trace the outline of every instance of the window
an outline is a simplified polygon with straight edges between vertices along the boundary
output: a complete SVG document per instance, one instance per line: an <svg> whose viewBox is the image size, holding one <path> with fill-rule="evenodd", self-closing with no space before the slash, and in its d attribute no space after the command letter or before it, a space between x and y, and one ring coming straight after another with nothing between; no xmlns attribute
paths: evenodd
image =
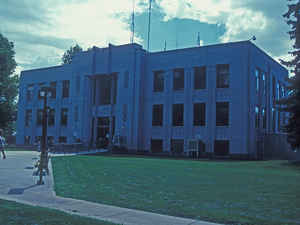
<svg viewBox="0 0 300 225"><path fill-rule="evenodd" d="M230 144L228 140L215 140L214 145L214 154L217 156L225 156L229 154Z"/></svg>
<svg viewBox="0 0 300 225"><path fill-rule="evenodd" d="M181 154L184 150L184 140L182 139L171 139L171 152L174 154Z"/></svg>
<svg viewBox="0 0 300 225"><path fill-rule="evenodd" d="M70 81L68 80L63 80L63 86L62 97L64 98L68 98L69 96Z"/></svg>
<svg viewBox="0 0 300 225"><path fill-rule="evenodd" d="M256 85L256 92L259 93L260 81L260 72L258 68L255 70Z"/></svg>
<svg viewBox="0 0 300 225"><path fill-rule="evenodd" d="M27 146L28 144L29 146L30 142L31 137L29 136L25 136L24 138L24 142Z"/></svg>
<svg viewBox="0 0 300 225"><path fill-rule="evenodd" d="M77 97L80 93L80 76L78 76L80 75L76 76L76 91Z"/></svg>
<svg viewBox="0 0 300 225"><path fill-rule="evenodd" d="M262 74L262 78L263 86L262 84L263 88L263 95L267 94L266 93L266 77L264 71Z"/></svg>
<svg viewBox="0 0 300 225"><path fill-rule="evenodd" d="M205 89L206 87L206 67L204 66L202 67L198 67L194 68L194 89Z"/></svg>
<svg viewBox="0 0 300 225"><path fill-rule="evenodd" d="M162 126L163 124L163 105L161 104L156 104L158 105L153 105L152 112L152 126Z"/></svg>
<svg viewBox="0 0 300 225"><path fill-rule="evenodd" d="M184 88L184 69L182 68L178 69L174 69L173 72L173 90L183 90Z"/></svg>
<svg viewBox="0 0 300 225"><path fill-rule="evenodd" d="M124 122L128 121L127 120L127 113L128 109L127 108L127 104L124 104L123 107L122 120Z"/></svg>
<svg viewBox="0 0 300 225"><path fill-rule="evenodd" d="M159 139L151 139L151 152L154 153L159 153L163 152L163 140Z"/></svg>
<svg viewBox="0 0 300 225"><path fill-rule="evenodd" d="M173 114L172 112L173 118L172 116L173 122L173 126L183 126L184 124L184 104L173 104Z"/></svg>
<svg viewBox="0 0 300 225"><path fill-rule="evenodd" d="M274 108L272 108L272 130L275 134L276 130L276 112Z"/></svg>
<svg viewBox="0 0 300 225"><path fill-rule="evenodd" d="M278 111L277 114L278 112L277 121L277 131L279 132L281 129L281 112Z"/></svg>
<svg viewBox="0 0 300 225"><path fill-rule="evenodd" d="M284 97L285 97L285 88L282 84L281 89L281 96Z"/></svg>
<svg viewBox="0 0 300 225"><path fill-rule="evenodd" d="M34 86L35 85L31 84L27 86L26 95L26 97L27 101L31 101L33 98L33 94Z"/></svg>
<svg viewBox="0 0 300 225"><path fill-rule="evenodd" d="M272 78L272 94L273 102L276 98L276 81L274 75Z"/></svg>
<svg viewBox="0 0 300 225"><path fill-rule="evenodd" d="M25 121L25 126L28 127L31 125L32 119L32 110L30 109L31 110L26 110Z"/></svg>
<svg viewBox="0 0 300 225"><path fill-rule="evenodd" d="M262 114L263 126L264 130L266 127L266 115L265 108L262 109Z"/></svg>
<svg viewBox="0 0 300 225"><path fill-rule="evenodd" d="M54 143L54 137L52 136L47 136L47 144L49 145L53 145Z"/></svg>
<svg viewBox="0 0 300 225"><path fill-rule="evenodd" d="M38 142L41 142L41 138L43 137L39 136L35 136L35 143L38 144Z"/></svg>
<svg viewBox="0 0 300 225"><path fill-rule="evenodd" d="M195 102L193 111L194 115L193 118L194 116L193 122L194 126L205 126L205 118L206 118L205 114L206 112L205 107L205 103L196 103Z"/></svg>
<svg viewBox="0 0 300 225"><path fill-rule="evenodd" d="M217 88L229 88L229 64L218 64L216 69L217 75Z"/></svg>
<svg viewBox="0 0 300 225"><path fill-rule="evenodd" d="M54 126L55 122L55 109L50 109L48 115L48 125L50 126Z"/></svg>
<svg viewBox="0 0 300 225"><path fill-rule="evenodd" d="M257 106L255 106L255 128L260 128L260 116L259 107Z"/></svg>
<svg viewBox="0 0 300 225"><path fill-rule="evenodd" d="M38 126L42 125L43 117L43 110L42 109L38 109L37 112L37 119L36 123Z"/></svg>
<svg viewBox="0 0 300 225"><path fill-rule="evenodd" d="M62 108L61 111L61 125L66 126L67 126L68 118L68 109L66 108Z"/></svg>
<svg viewBox="0 0 300 225"><path fill-rule="evenodd" d="M75 106L74 111L74 121L77 122L78 120L78 106Z"/></svg>
<svg viewBox="0 0 300 225"><path fill-rule="evenodd" d="M276 88L277 86L277 99L281 98L280 97L280 84L278 82Z"/></svg>
<svg viewBox="0 0 300 225"><path fill-rule="evenodd" d="M101 78L96 79L96 82L99 82L99 97L98 97L100 106L101 105L107 105L111 104L111 89L113 88L112 85L112 79L114 83L114 90L113 97L114 95L113 104L117 103L116 102L117 90L117 78L116 74L113 74L109 76L107 75L103 75L99 77Z"/></svg>
<svg viewBox="0 0 300 225"><path fill-rule="evenodd" d="M129 73L127 70L124 75L124 88L128 88L129 78Z"/></svg>
<svg viewBox="0 0 300 225"><path fill-rule="evenodd" d="M54 98L55 100L56 96L56 86L57 82L52 82L50 83L51 91L51 98Z"/></svg>
<svg viewBox="0 0 300 225"><path fill-rule="evenodd" d="M58 142L61 143L67 143L67 137L65 136L59 136L59 138Z"/></svg>
<svg viewBox="0 0 300 225"><path fill-rule="evenodd" d="M154 92L163 92L164 90L164 71L154 71L153 89Z"/></svg>
<svg viewBox="0 0 300 225"><path fill-rule="evenodd" d="M40 100L44 98L40 95L41 88L45 86L46 84L47 83L43 82L38 84L39 86L38 99Z"/></svg>
<svg viewBox="0 0 300 225"><path fill-rule="evenodd" d="M216 126L228 126L229 124L229 102L217 102L216 105Z"/></svg>

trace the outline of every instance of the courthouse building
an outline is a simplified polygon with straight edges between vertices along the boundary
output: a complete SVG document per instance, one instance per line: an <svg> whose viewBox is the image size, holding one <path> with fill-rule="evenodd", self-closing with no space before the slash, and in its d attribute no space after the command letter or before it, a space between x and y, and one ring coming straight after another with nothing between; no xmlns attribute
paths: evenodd
<svg viewBox="0 0 300 225"><path fill-rule="evenodd" d="M80 140L86 147L95 147L99 138L108 136L112 122L112 134L123 136L129 151L148 151L154 153L171 153L183 154L188 150L190 140L198 140L201 150L216 155L232 155L255 156L259 150L258 142L262 136L281 132L281 127L286 121L286 115L275 108L275 101L285 96L287 92L285 80L288 76L288 71L254 44L249 41L229 43L148 53L139 44L129 44L117 46L111 45L105 48L94 47L90 50L79 53L73 58L72 63L64 65L23 71L20 78L20 91L18 109L17 134L17 144L33 145L42 135L42 114L43 102L37 93L42 86L50 86L54 90L48 100L49 109L48 118L48 140L57 143L73 143Z"/></svg>

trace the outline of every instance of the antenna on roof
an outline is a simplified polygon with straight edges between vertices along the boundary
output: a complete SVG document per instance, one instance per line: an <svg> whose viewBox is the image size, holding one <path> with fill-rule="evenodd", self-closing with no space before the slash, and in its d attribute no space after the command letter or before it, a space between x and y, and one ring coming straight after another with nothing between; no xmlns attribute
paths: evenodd
<svg viewBox="0 0 300 225"><path fill-rule="evenodd" d="M164 51L166 51L167 45L167 43L165 39Z"/></svg>
<svg viewBox="0 0 300 225"><path fill-rule="evenodd" d="M197 43L198 46L200 47L201 46L200 33L201 32L198 32Z"/></svg>
<svg viewBox="0 0 300 225"><path fill-rule="evenodd" d="M147 50L149 53L150 41L150 31L151 17L151 12L152 0L149 0L149 14L148 29L148 41Z"/></svg>
<svg viewBox="0 0 300 225"><path fill-rule="evenodd" d="M131 32L131 36L130 41L132 45L134 43L134 39L135 25L135 20L134 22L135 18L135 0L133 0L133 4L132 15Z"/></svg>

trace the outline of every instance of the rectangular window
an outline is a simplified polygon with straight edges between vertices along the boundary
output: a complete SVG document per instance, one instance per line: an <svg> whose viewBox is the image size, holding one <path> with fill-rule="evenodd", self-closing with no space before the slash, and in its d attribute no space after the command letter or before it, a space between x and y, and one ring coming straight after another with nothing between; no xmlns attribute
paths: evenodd
<svg viewBox="0 0 300 225"><path fill-rule="evenodd" d="M39 100L43 99L43 98L40 93L40 92L42 88L43 87L47 84L44 82L42 82L38 84L39 86L38 98Z"/></svg>
<svg viewBox="0 0 300 225"><path fill-rule="evenodd" d="M124 75L124 88L128 88L129 78L129 73L127 70Z"/></svg>
<svg viewBox="0 0 300 225"><path fill-rule="evenodd" d="M179 154L183 153L184 149L184 140L182 139L171 139L171 152L174 154Z"/></svg>
<svg viewBox="0 0 300 225"><path fill-rule="evenodd" d="M280 85L278 81L276 88L277 88L277 99L280 99Z"/></svg>
<svg viewBox="0 0 300 225"><path fill-rule="evenodd" d="M228 126L229 124L229 102L217 102L216 105L216 126Z"/></svg>
<svg viewBox="0 0 300 225"><path fill-rule="evenodd" d="M281 112L278 111L277 114L278 114L277 119L277 131L280 132L281 130Z"/></svg>
<svg viewBox="0 0 300 225"><path fill-rule="evenodd" d="M172 117L173 123L172 121L173 126L183 126L184 124L184 104L173 104Z"/></svg>
<svg viewBox="0 0 300 225"><path fill-rule="evenodd" d="M42 125L43 117L43 110L42 109L38 109L37 112L37 116L36 114L37 118L36 123L38 126Z"/></svg>
<svg viewBox="0 0 300 225"><path fill-rule="evenodd" d="M55 99L56 97L56 88L57 82L52 82L50 83L51 91L51 98Z"/></svg>
<svg viewBox="0 0 300 225"><path fill-rule="evenodd" d="M31 101L33 99L33 95L34 85L32 84L28 85L27 84L26 97L27 101Z"/></svg>
<svg viewBox="0 0 300 225"><path fill-rule="evenodd" d="M266 83L267 85L266 80L266 76L264 72L262 74L262 79L263 85L262 83L263 89L263 95L267 94L266 93Z"/></svg>
<svg viewBox="0 0 300 225"><path fill-rule="evenodd" d="M59 138L58 142L61 143L67 143L67 137L65 136L59 136Z"/></svg>
<svg viewBox="0 0 300 225"><path fill-rule="evenodd" d="M47 144L49 145L53 145L54 143L54 136L47 136Z"/></svg>
<svg viewBox="0 0 300 225"><path fill-rule="evenodd" d="M272 130L275 134L276 130L276 112L274 108L272 108Z"/></svg>
<svg viewBox="0 0 300 225"><path fill-rule="evenodd" d="M256 86L256 92L259 93L260 81L260 71L257 67L255 71Z"/></svg>
<svg viewBox="0 0 300 225"><path fill-rule="evenodd" d="M214 154L217 156L225 156L229 154L230 145L229 140L215 140L214 145Z"/></svg>
<svg viewBox="0 0 300 225"><path fill-rule="evenodd" d="M60 124L64 126L67 126L68 120L68 109L66 108L62 108L61 111L61 123Z"/></svg>
<svg viewBox="0 0 300 225"><path fill-rule="evenodd" d="M74 121L77 122L78 120L78 106L75 106L74 111Z"/></svg>
<svg viewBox="0 0 300 225"><path fill-rule="evenodd" d="M276 98L276 81L274 75L272 78L272 96L274 102Z"/></svg>
<svg viewBox="0 0 300 225"><path fill-rule="evenodd" d="M69 96L70 82L69 80L63 80L63 84L62 97L64 98L68 98Z"/></svg>
<svg viewBox="0 0 300 225"><path fill-rule="evenodd" d="M128 109L127 108L127 104L124 104L123 107L122 120L124 123L127 121L127 113Z"/></svg>
<svg viewBox="0 0 300 225"><path fill-rule="evenodd" d="M263 129L266 129L266 115L265 108L263 108L262 111L262 115L263 125Z"/></svg>
<svg viewBox="0 0 300 225"><path fill-rule="evenodd" d="M151 152L154 153L159 153L163 152L163 140L159 139L151 139Z"/></svg>
<svg viewBox="0 0 300 225"><path fill-rule="evenodd" d="M194 89L206 89L206 67L204 66L202 67L198 67L194 68Z"/></svg>
<svg viewBox="0 0 300 225"><path fill-rule="evenodd" d="M194 115L193 118L193 122L194 126L205 126L205 120L206 116L205 103L196 103L195 102L193 111Z"/></svg>
<svg viewBox="0 0 300 225"><path fill-rule="evenodd" d="M32 121L32 110L30 109L31 110L26 110L25 121L25 126L28 127L31 125Z"/></svg>
<svg viewBox="0 0 300 225"><path fill-rule="evenodd" d="M164 90L164 71L160 71L162 70L158 71L154 71L153 87L153 91L156 92L163 92Z"/></svg>
<svg viewBox="0 0 300 225"><path fill-rule="evenodd" d="M230 81L229 72L229 64L218 64L216 68L217 76L217 85L216 83L217 88L229 88L229 79Z"/></svg>
<svg viewBox="0 0 300 225"><path fill-rule="evenodd" d="M260 111L258 106L255 106L255 128L260 128Z"/></svg>
<svg viewBox="0 0 300 225"><path fill-rule="evenodd" d="M50 109L48 115L48 125L50 126L54 126L55 122L55 109Z"/></svg>
<svg viewBox="0 0 300 225"><path fill-rule="evenodd" d="M178 68L180 69L174 69L173 72L173 90L184 90L184 69L182 68Z"/></svg>
<svg viewBox="0 0 300 225"><path fill-rule="evenodd" d="M29 146L30 142L31 137L29 136L25 136L24 138L24 142L27 146L28 144Z"/></svg>
<svg viewBox="0 0 300 225"><path fill-rule="evenodd" d="M153 105L152 112L152 126L162 126L163 124L163 104L156 104L158 105Z"/></svg>
<svg viewBox="0 0 300 225"><path fill-rule="evenodd" d="M99 93L98 91L99 97L98 96L99 101L99 104L102 105L107 105L111 104L111 96L113 93L114 98L113 99L113 104L117 103L116 102L117 90L117 78L116 73L113 74L109 76L107 75L103 75L99 77L101 78L96 79L96 83L97 81L99 85ZM112 84L114 84L114 92L112 93L111 88L112 90L113 86ZM112 83L113 82L115 83Z"/></svg>
<svg viewBox="0 0 300 225"><path fill-rule="evenodd" d="M43 137L39 136L35 136L35 144L39 144L37 143L41 142L41 138Z"/></svg>

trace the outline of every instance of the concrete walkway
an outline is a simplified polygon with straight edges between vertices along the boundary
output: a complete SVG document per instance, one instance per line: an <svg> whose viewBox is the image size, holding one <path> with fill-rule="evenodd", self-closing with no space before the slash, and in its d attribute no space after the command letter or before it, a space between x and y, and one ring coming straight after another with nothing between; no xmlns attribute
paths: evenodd
<svg viewBox="0 0 300 225"><path fill-rule="evenodd" d="M7 160L0 159L0 199L10 200L26 204L56 209L69 213L98 219L118 224L129 225L212 225L216 225L218 224L188 219L175 217L135 210L100 204L79 200L59 197L55 195L53 188L53 180L51 162L50 165L50 175L44 178L45 184L40 186L36 185L38 177L32 175L34 170L33 166L39 157L39 153L35 152L7 152Z"/></svg>

